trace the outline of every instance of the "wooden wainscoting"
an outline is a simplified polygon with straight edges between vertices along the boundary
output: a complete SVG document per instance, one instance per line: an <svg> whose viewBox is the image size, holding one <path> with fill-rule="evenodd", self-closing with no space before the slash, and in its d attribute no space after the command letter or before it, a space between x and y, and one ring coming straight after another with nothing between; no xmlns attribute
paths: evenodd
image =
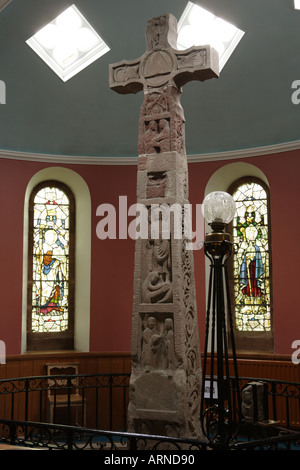
<svg viewBox="0 0 300 470"><path fill-rule="evenodd" d="M79 363L79 374L86 374L115 373L130 373L131 365L130 352L105 352L93 353L72 351L68 352L63 351L53 353L49 352L37 353L28 353L16 356L8 356L6 359L6 364L0 364L0 379L44 375L46 374L46 363L53 362L74 362ZM265 378L296 382L300 382L300 365L294 365L291 360L291 357L286 356L239 355L238 360L238 368L239 376L258 378Z"/></svg>
<svg viewBox="0 0 300 470"><path fill-rule="evenodd" d="M131 367L130 352L88 353L83 353L75 351L48 353L46 352L38 353L34 352L16 356L8 356L6 359L6 364L0 364L0 379L6 378L23 377L46 375L46 363L55 362L75 362L79 363L79 374L86 374L113 373L129 373Z"/></svg>
<svg viewBox="0 0 300 470"><path fill-rule="evenodd" d="M300 383L300 366L292 363L291 356L260 355L246 354L244 355L238 354L238 373L240 377L247 377L271 379L294 382Z"/></svg>

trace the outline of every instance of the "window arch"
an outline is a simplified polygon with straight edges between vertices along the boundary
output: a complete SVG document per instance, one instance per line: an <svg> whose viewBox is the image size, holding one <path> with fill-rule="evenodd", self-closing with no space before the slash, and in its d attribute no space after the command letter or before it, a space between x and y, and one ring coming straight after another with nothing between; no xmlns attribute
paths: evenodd
<svg viewBox="0 0 300 470"><path fill-rule="evenodd" d="M235 340L238 350L260 350L269 351L273 350L272 305L272 289L270 232L271 228L270 221L270 203L269 190L266 184L258 178L248 177L237 180L227 191L234 197L236 205L236 213L232 223L232 239L234 246L232 260L232 304L235 322Z"/></svg>
<svg viewBox="0 0 300 470"><path fill-rule="evenodd" d="M29 202L28 284L27 335L27 350L37 350L74 349L74 315L75 249L74 239L75 233L75 201L72 191L64 184L57 181L46 181L37 185L32 191Z"/></svg>

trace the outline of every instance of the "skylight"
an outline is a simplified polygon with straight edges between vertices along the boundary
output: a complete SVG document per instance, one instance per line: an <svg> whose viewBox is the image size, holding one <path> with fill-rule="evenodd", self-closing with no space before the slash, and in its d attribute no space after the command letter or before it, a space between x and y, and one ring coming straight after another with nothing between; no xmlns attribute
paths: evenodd
<svg viewBox="0 0 300 470"><path fill-rule="evenodd" d="M178 35L177 48L181 51L192 46L196 46L209 44L217 50L219 54L220 66L220 72L243 36L244 32L233 25L209 12L201 7L189 1L178 23Z"/></svg>
<svg viewBox="0 0 300 470"><path fill-rule="evenodd" d="M296 9L300 10L300 0L294 0L294 5L295 9Z"/></svg>
<svg viewBox="0 0 300 470"><path fill-rule="evenodd" d="M92 27L76 7L72 5L28 40L26 42L47 64L64 82L68 80L110 50L108 46Z"/></svg>

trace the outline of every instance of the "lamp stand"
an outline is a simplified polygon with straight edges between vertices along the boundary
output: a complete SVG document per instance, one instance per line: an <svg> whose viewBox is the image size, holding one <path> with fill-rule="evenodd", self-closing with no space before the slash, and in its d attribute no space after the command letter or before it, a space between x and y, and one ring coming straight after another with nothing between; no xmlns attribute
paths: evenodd
<svg viewBox="0 0 300 470"><path fill-rule="evenodd" d="M232 246L229 234L225 233L225 224L211 223L213 231L206 235L204 246L205 254L210 261L210 270L205 339L203 363L203 375L201 403L201 423L203 432L208 440L220 449L228 447L237 433L240 420L240 395L232 316L230 301L227 267L227 262L231 254ZM228 337L230 340L234 371L234 377L230 377L229 366ZM210 365L208 361L208 351L210 351Z"/></svg>

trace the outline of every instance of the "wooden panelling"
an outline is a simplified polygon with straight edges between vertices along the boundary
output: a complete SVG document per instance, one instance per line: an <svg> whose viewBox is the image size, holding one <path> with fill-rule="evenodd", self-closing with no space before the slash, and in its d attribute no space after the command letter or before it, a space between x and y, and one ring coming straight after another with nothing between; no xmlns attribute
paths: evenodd
<svg viewBox="0 0 300 470"><path fill-rule="evenodd" d="M256 358L238 358L238 370L239 376L250 377L274 379L278 380L294 382L300 382L300 369L299 365L293 364L290 357L284 358L285 357L269 359L265 359L258 357Z"/></svg>
<svg viewBox="0 0 300 470"><path fill-rule="evenodd" d="M49 362L66 362L75 361L79 363L79 373L84 374L115 373L130 373L131 365L130 352L86 353L82 353L74 351L69 352L53 353L30 353L18 356L8 356L6 360L6 364L0 364L0 379L5 378L12 378L45 375L46 371L45 363ZM300 366L293 364L290 357L282 357L238 356L238 370L239 376L258 378L265 378L296 382L300 382Z"/></svg>
<svg viewBox="0 0 300 470"><path fill-rule="evenodd" d="M238 364L238 373L239 377L259 378L272 379L280 381L300 382L300 366L292 363L291 357L286 357L282 356L280 357L272 356L252 355L239 355L237 360ZM232 359L229 360L230 366L230 374L234 376L234 372ZM210 359L208 356L208 362ZM209 370L208 366L207 370Z"/></svg>
<svg viewBox="0 0 300 470"><path fill-rule="evenodd" d="M45 364L48 362L66 362L75 361L79 363L79 374L86 374L113 373L129 373L131 368L130 353L125 352L97 353L82 353L74 351L70 352L52 353L30 353L18 356L8 356L6 359L6 364L0 364L0 379L5 378L26 377L33 376L46 375L46 369Z"/></svg>

